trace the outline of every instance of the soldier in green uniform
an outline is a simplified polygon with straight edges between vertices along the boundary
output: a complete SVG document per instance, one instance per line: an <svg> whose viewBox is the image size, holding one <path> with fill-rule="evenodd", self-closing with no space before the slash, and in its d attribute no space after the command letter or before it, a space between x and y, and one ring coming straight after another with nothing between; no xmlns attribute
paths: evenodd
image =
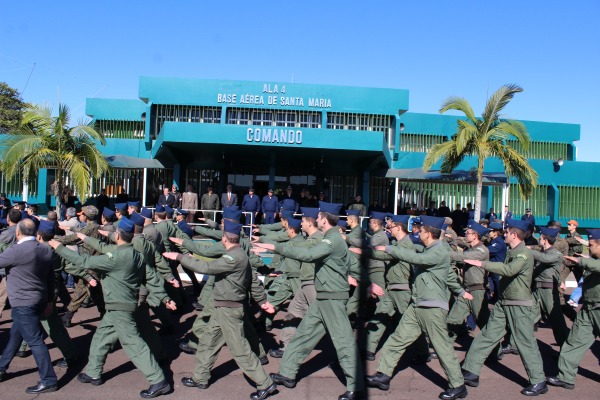
<svg viewBox="0 0 600 400"><path fill-rule="evenodd" d="M103 289L105 296L107 310L93 337L86 372L78 374L78 381L98 385L103 384L102 373L107 355L117 338L130 359L150 383L150 387L139 394L144 398L152 398L170 392L171 388L157 362L150 352L148 346L140 336L135 320L134 314L137 310L140 285L146 280L146 264L144 258L131 244L134 232L134 224L125 217L121 217L115 236L117 246L114 252L96 256L80 255L66 248L57 241L53 240L49 243L60 256L83 270L93 270L102 275Z"/></svg>
<svg viewBox="0 0 600 400"><path fill-rule="evenodd" d="M583 304L582 309L578 312L569 335L561 348L558 364L559 375L555 376L549 376L546 381L553 386L560 386L567 389L573 389L579 363L585 354L600 334L600 229L587 229L589 243L588 247L590 258L573 257L569 256L565 257L570 261L576 263L583 268Z"/></svg>
<svg viewBox="0 0 600 400"><path fill-rule="evenodd" d="M288 247L282 245L258 244L257 245L274 251L286 257L294 258L304 262L315 262L315 278L316 300L310 304L306 315L300 324L296 333L283 355L279 373L271 374L273 381L289 388L295 387L297 373L302 362L316 346L326 333L330 335L341 367L346 378L346 392L339 396L339 400L352 400L358 397L363 388L362 372L359 359L358 349L346 311L346 305L349 295L349 285L348 278L351 261L347 246L336 227L341 204L320 202L320 213L317 221L319 228L324 234L323 240L318 244L310 248Z"/></svg>
<svg viewBox="0 0 600 400"><path fill-rule="evenodd" d="M535 313L531 288L534 264L534 259L529 249L526 248L524 242L529 223L526 221L508 220L507 225L506 242L511 248L507 253L505 263L473 260L463 260L465 262L500 275L500 296L492 312L486 325L474 339L463 363L463 376L467 385L475 387L479 385L479 376L481 368L486 359L503 338L509 328L515 345L528 374L530 384L520 392L527 396L536 396L547 392L542 360L533 329Z"/></svg>
<svg viewBox="0 0 600 400"><path fill-rule="evenodd" d="M485 270L463 263L462 265L463 287L473 296L473 300L468 300L458 296L448 316L448 324L450 337L455 340L468 315L472 313L476 322L480 329L487 323L489 316L489 309L486 291L487 275ZM472 259L482 261L489 261L489 251L481 240L490 230L473 220L469 220L465 234L467 242L471 248L462 252L451 251L451 261L462 262L466 259Z"/></svg>
<svg viewBox="0 0 600 400"><path fill-rule="evenodd" d="M423 253L417 253L413 249L396 246L378 247L374 250L384 250L399 260L413 264L415 271L415 277L412 289L412 300L395 331L388 339L381 350L382 355L375 375L367 376L367 385L388 391L392 374L406 349L424 333L428 336L448 379L448 389L440 394L439 398L449 400L466 397L467 393L456 354L448 338L447 321L449 296L448 292L449 276L451 269L448 251L440 239L444 218L421 216L420 239L425 247ZM472 300L472 296L466 291L459 289L460 295Z"/></svg>
<svg viewBox="0 0 600 400"><path fill-rule="evenodd" d="M252 273L248 257L239 244L240 231L243 225L225 220L222 242L227 252L218 260L209 262L180 254L171 252L164 253L165 257L179 262L194 272L215 275L215 283L213 294L214 312L210 319L209 326L205 334L200 337L200 341L196 355L196 368L192 377L182 378L182 382L185 386L206 389L209 385L210 373L221 348L226 344L238 365L246 375L256 383L258 391L251 394L251 399L264 399L276 392L277 387L263 369L257 356L251 351L249 343L243 335L244 303L247 296L247 288L250 283ZM272 307L268 302L261 305L262 309L268 312L274 311Z"/></svg>
<svg viewBox="0 0 600 400"><path fill-rule="evenodd" d="M548 228L542 227L540 230L540 237L539 242L542 247L542 251L530 250L536 262L533 274L534 276L534 285L533 296L535 301L534 306L535 311L534 322L538 322L542 317L542 313L548 316L550 324L552 328L555 340L560 348L568 336L568 328L561 310L559 297L560 275L563 268L563 254L554 245L556 238L560 231L555 228Z"/></svg>
<svg viewBox="0 0 600 400"><path fill-rule="evenodd" d="M357 260L361 269L361 279L357 281L357 286L352 286L349 299L346 308L351 322L356 323L356 321L359 316L361 303L366 296L365 283L368 279L368 272L362 265L362 256L356 253L353 253ZM362 250L365 238L365 234L360 225L360 210L347 210L347 227L351 229L346 233L342 233L342 237L346 242L350 249L357 248Z"/></svg>

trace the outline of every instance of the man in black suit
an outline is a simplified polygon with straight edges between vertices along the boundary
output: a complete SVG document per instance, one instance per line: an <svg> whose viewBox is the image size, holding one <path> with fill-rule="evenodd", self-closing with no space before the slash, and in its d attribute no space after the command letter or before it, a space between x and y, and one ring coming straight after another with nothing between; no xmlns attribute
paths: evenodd
<svg viewBox="0 0 600 400"><path fill-rule="evenodd" d="M227 188L225 193L222 193L221 200L222 209L227 208L225 207L233 206L237 205L238 197L237 199L237 194L233 193L231 184L227 184Z"/></svg>
<svg viewBox="0 0 600 400"><path fill-rule="evenodd" d="M165 206L166 205L172 208L174 207L175 199L175 197L171 194L170 194L169 190L166 186L163 190L163 194L160 195L158 200L158 204Z"/></svg>
<svg viewBox="0 0 600 400"><path fill-rule="evenodd" d="M11 205L11 200L6 197L6 193L0 193L0 220L1 220L7 217L8 210L10 209Z"/></svg>
<svg viewBox="0 0 600 400"><path fill-rule="evenodd" d="M7 273L7 283L8 297L11 303L13 323L9 340L0 359L0 382L5 378L7 368L19 349L21 343L24 339L30 347L39 371L40 381L37 385L26 388L27 393L35 394L55 391L58 389L57 378L52 366L48 349L44 342L44 332L40 322L40 314L49 315L52 305L51 301L54 293L53 251L50 247L36 241L36 228L34 222L29 219L24 219L17 224L16 233L17 243L11 246L0 254L0 268L4 268Z"/></svg>

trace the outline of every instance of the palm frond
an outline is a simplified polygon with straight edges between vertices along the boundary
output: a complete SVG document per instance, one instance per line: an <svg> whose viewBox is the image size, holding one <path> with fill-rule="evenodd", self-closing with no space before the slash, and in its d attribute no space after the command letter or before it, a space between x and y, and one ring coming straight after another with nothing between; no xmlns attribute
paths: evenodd
<svg viewBox="0 0 600 400"><path fill-rule="evenodd" d="M470 121L474 124L476 124L477 119L469 102L465 99L461 97L451 96L446 99L442 104L439 111L440 113L444 113L449 110L454 110L463 112L468 119Z"/></svg>
<svg viewBox="0 0 600 400"><path fill-rule="evenodd" d="M521 196L526 201L533 193L533 189L537 186L538 176L537 172L530 165L526 158L516 150L509 146L501 144L496 144L494 150L494 155L500 159L504 166L505 173L509 176L514 177L518 183Z"/></svg>
<svg viewBox="0 0 600 400"><path fill-rule="evenodd" d="M439 159L453 152L456 153L456 142L454 141L450 141L434 145L427 154L423 163L422 168L425 172L429 170Z"/></svg>
<svg viewBox="0 0 600 400"><path fill-rule="evenodd" d="M460 153L464 152L467 148L471 146L472 142L478 140L479 132L476 126L466 121L462 120L458 120L458 130L455 138L456 142L456 152Z"/></svg>
<svg viewBox="0 0 600 400"><path fill-rule="evenodd" d="M492 124L496 123L500 112L512 99L515 94L524 91L521 87L515 84L507 84L498 89L487 101L482 117L484 127L481 131L486 132L492 127Z"/></svg>

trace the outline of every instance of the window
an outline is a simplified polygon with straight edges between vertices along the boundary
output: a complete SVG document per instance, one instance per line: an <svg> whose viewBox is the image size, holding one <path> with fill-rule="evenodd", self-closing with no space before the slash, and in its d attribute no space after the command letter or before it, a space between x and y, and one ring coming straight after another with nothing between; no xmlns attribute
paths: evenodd
<svg viewBox="0 0 600 400"><path fill-rule="evenodd" d="M296 125L296 112L292 111L277 111L276 114L276 126L291 127L295 127Z"/></svg>

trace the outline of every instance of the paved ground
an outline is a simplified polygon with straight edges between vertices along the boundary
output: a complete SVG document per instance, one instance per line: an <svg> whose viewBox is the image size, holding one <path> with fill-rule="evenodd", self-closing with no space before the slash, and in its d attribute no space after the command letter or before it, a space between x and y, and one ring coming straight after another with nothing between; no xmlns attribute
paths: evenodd
<svg viewBox="0 0 600 400"><path fill-rule="evenodd" d="M220 399L246 399L254 389L232 360L226 347L221 353L213 373L213 384L206 390L191 389L181 386L180 379L191 374L195 357L178 352L177 341L192 324L195 314L188 309L180 318L181 326L175 335L164 337L164 342L174 359L166 375L174 384L174 391L167 397L172 400L193 398ZM149 386L143 377L128 360L122 349L108 356L105 372L106 383L98 387L82 384L75 379L81 368L66 371L56 368L61 388L58 392L39 395L45 399L139 399L139 391ZM445 387L446 381L438 361L434 360L425 366L413 368L402 360L389 392L370 390L368 394L370 398L383 399L408 400L435 399ZM301 368L298 385L294 390L281 388L275 399L336 399L344 390L343 379L327 366L332 352L316 350ZM500 364L484 366L481 375L481 385L477 388L469 388L469 399L501 400L522 398L519 392L527 383L524 368L518 356L508 354ZM580 400L598 399L600 388L600 345L597 340L591 351L587 352L580 367L574 391L551 387L544 399L576 398ZM34 361L31 356L25 358L15 358L9 370L8 380L0 383L1 399L30 399L35 396L24 393L24 388L39 381ZM97 309L92 308L79 311L73 321L78 324L68 330L85 356L98 320ZM556 372L556 349L549 327L541 327L536 335L544 361L546 374L553 376ZM0 321L0 350L6 344L11 323L9 309ZM263 337L266 349L273 346L279 332L276 320L275 329ZM459 360L463 360L470 337L455 345ZM271 359L271 363L265 367L268 372L277 372L279 361ZM53 361L61 357L59 351L50 343L50 350ZM371 362L365 367L369 373L375 373L377 362Z"/></svg>

